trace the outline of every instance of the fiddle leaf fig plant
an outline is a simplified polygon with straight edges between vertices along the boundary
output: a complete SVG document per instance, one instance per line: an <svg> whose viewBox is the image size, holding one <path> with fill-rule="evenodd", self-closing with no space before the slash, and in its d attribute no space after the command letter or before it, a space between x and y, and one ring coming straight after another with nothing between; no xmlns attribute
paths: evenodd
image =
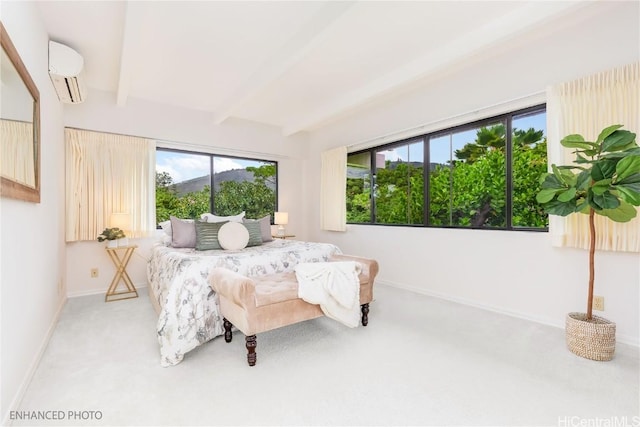
<svg viewBox="0 0 640 427"><path fill-rule="evenodd" d="M561 166L552 165L552 172L543 174L540 179L541 188L536 197L547 213L553 215L566 216L576 212L589 215L590 242L589 247L589 285L587 311L587 320L592 320L592 312L594 277L594 260L596 233L594 215L603 215L616 222L628 222L637 216L636 206L640 206L640 147L636 142L636 134L622 129L623 125L612 125L602 130L595 142L586 141L583 136L576 134L568 135L561 140L561 146L574 149L575 159L574 164Z"/></svg>

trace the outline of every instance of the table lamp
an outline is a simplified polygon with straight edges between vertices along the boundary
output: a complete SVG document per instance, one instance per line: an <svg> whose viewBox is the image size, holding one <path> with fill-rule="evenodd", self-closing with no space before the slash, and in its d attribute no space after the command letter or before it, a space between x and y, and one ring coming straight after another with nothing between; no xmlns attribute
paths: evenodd
<svg viewBox="0 0 640 427"><path fill-rule="evenodd" d="M126 234L129 230L131 222L131 216L127 213L112 213L110 219L110 226L113 228L117 228L121 229L125 233L125 237L121 239L118 239L118 246L128 246L129 242Z"/></svg>
<svg viewBox="0 0 640 427"><path fill-rule="evenodd" d="M277 234L279 236L284 236L285 234L285 229L284 225L288 224L288 213L286 212L275 212L274 219L274 224L278 225Z"/></svg>

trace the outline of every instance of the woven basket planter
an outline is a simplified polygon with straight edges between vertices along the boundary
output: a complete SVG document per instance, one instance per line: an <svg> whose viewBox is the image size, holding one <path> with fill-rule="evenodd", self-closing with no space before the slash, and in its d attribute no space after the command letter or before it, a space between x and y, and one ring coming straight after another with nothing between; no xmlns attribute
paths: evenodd
<svg viewBox="0 0 640 427"><path fill-rule="evenodd" d="M592 316L592 321L586 321L586 313L573 312L568 314L566 318L566 337L567 345L571 352L577 355L588 359L600 361L608 361L612 359L615 351L615 338L616 324L602 317Z"/></svg>

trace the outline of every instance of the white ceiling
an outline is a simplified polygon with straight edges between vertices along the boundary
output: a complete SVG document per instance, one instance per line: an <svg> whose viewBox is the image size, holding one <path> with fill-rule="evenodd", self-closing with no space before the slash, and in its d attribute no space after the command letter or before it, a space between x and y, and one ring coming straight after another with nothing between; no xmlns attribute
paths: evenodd
<svg viewBox="0 0 640 427"><path fill-rule="evenodd" d="M594 15L594 3L570 1L424 1L420 2L382 1L254 1L136 1L41 1L39 5L50 38L76 49L85 59L84 79L91 97L91 89L113 92L118 105L125 105L132 98L210 112L213 122L220 124L231 116L281 127L285 135L311 130L422 80L427 80L447 67L458 66L497 49L515 48L543 32L555 31L587 15ZM628 7L630 13L638 12L637 2L625 2L614 7ZM597 7L613 7L611 2L598 2Z"/></svg>

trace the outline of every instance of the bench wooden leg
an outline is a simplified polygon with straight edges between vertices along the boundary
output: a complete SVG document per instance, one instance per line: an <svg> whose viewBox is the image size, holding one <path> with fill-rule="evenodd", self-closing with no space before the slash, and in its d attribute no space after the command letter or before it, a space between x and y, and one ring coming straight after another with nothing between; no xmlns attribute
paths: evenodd
<svg viewBox="0 0 640 427"><path fill-rule="evenodd" d="M368 321L369 305L368 303L361 305L361 311L362 315L361 319L363 327L368 325Z"/></svg>
<svg viewBox="0 0 640 427"><path fill-rule="evenodd" d="M253 366L256 364L256 360L257 356L256 357L255 349L257 345L256 335L249 335L251 336L246 336L245 340L246 340L247 355L247 359L249 366Z"/></svg>
<svg viewBox="0 0 640 427"><path fill-rule="evenodd" d="M232 332L231 327L232 329L232 323L230 322L225 318L223 318L223 323L225 331L224 336L225 334L225 341L229 344L232 340Z"/></svg>

